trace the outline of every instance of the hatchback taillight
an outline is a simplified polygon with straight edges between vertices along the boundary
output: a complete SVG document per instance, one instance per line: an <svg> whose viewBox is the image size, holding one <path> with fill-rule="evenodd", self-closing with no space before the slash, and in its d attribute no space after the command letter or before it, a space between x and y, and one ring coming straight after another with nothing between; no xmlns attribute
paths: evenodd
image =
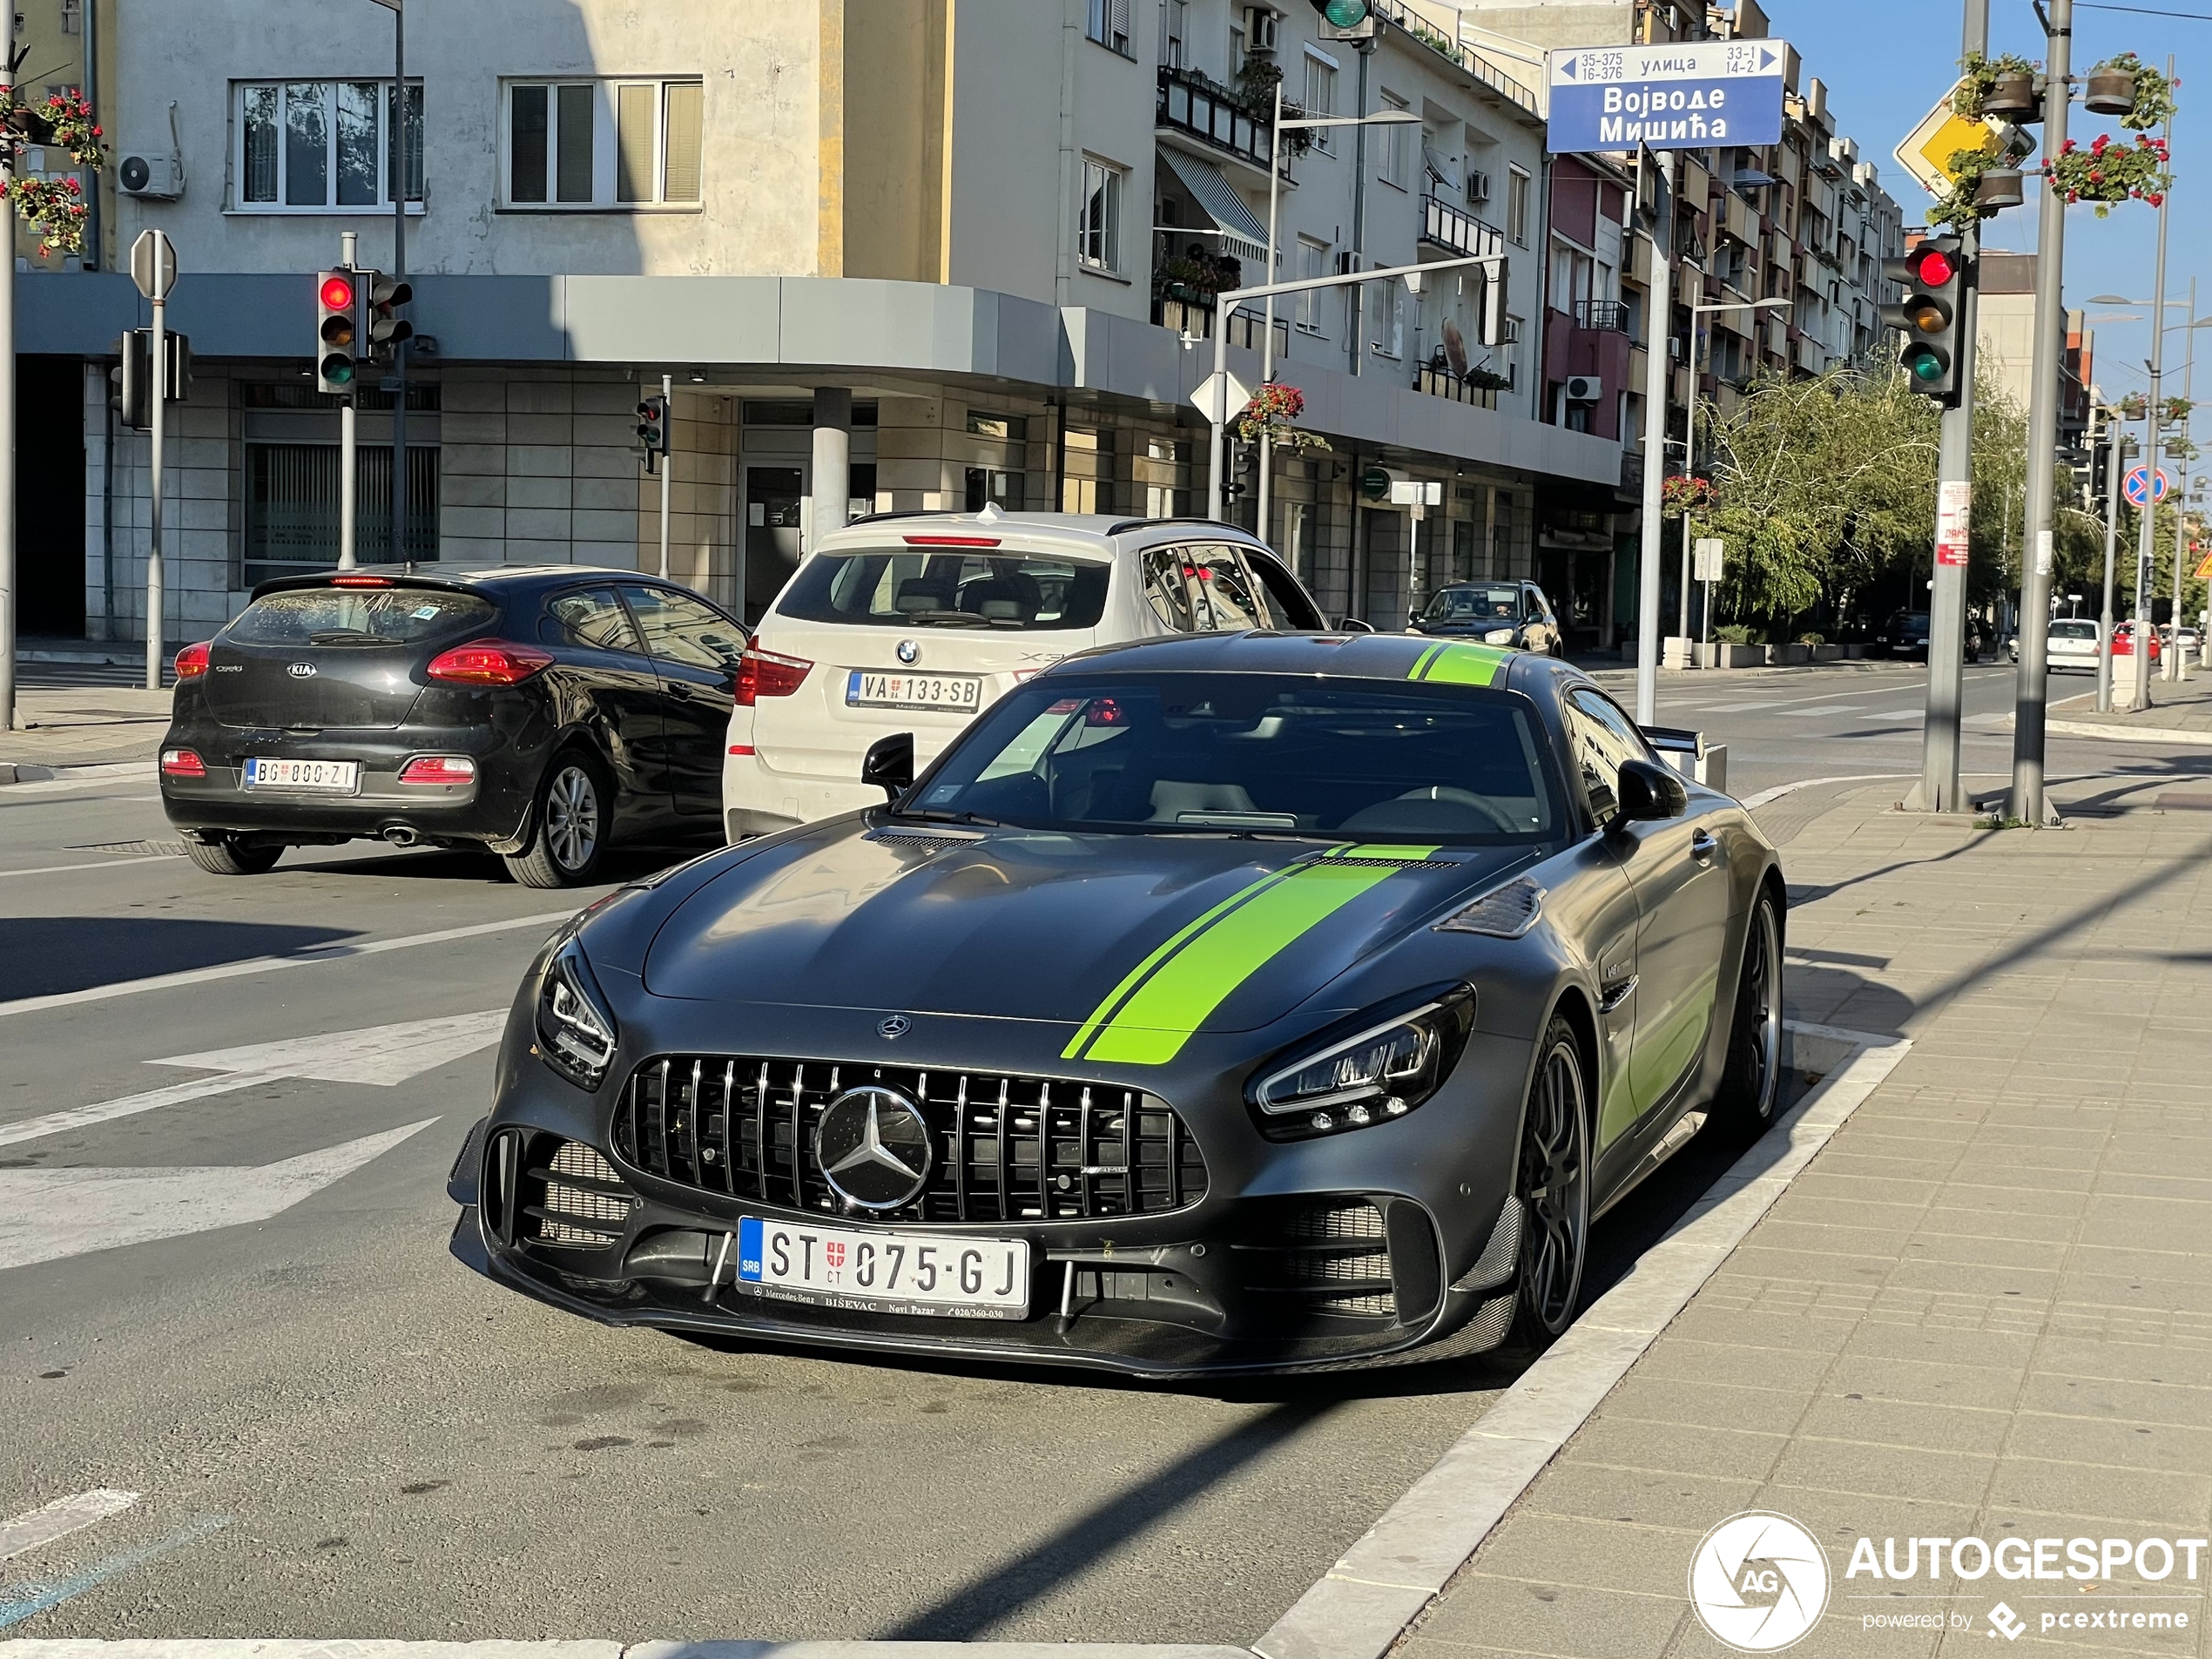
<svg viewBox="0 0 2212 1659"><path fill-rule="evenodd" d="M552 654L530 645L496 640L477 640L456 646L435 658L425 671L430 680L448 684L491 686L506 686L519 684L555 662Z"/></svg>
<svg viewBox="0 0 2212 1659"><path fill-rule="evenodd" d="M207 642L190 644L179 651L174 660L174 669L177 678L181 681L199 677L208 672L210 646Z"/></svg>
<svg viewBox="0 0 2212 1659"><path fill-rule="evenodd" d="M159 763L161 773L165 777L193 779L204 779L206 775L206 766L197 752L189 749L166 749L161 752Z"/></svg>
<svg viewBox="0 0 2212 1659"><path fill-rule="evenodd" d="M738 706L754 706L758 698L791 696L799 691L813 665L810 661L748 647L741 657L734 698Z"/></svg>
<svg viewBox="0 0 2212 1659"><path fill-rule="evenodd" d="M476 779L477 766L474 759L466 756L421 756L408 761L399 775L398 782L402 785L445 786L471 783Z"/></svg>

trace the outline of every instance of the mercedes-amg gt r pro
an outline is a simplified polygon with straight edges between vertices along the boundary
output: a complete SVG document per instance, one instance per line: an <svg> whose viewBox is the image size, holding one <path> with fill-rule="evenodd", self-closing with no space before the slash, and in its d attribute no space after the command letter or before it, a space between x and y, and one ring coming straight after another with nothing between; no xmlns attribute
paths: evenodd
<svg viewBox="0 0 2212 1659"><path fill-rule="evenodd" d="M1777 1098L1784 891L1775 852L1737 802L1682 780L1594 683L1560 662L1498 648L1399 636L1244 633L1121 645L1069 658L1006 694L914 781L909 745L886 738L865 763L887 804L742 843L605 899L553 939L530 970L505 1033L492 1114L472 1131L452 1175L462 1261L547 1303L607 1321L834 1347L1084 1365L1153 1375L1320 1368L1545 1344L1575 1317L1593 1220L1697 1132L1757 1133Z"/></svg>

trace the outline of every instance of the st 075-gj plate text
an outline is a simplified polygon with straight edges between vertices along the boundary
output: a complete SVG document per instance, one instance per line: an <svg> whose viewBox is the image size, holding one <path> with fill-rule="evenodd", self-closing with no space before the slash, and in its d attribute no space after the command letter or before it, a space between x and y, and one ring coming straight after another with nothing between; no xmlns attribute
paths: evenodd
<svg viewBox="0 0 2212 1659"><path fill-rule="evenodd" d="M1028 1313L1031 1248L1025 1240L853 1230L742 1217L737 1234L736 1286L768 1296L860 1310L971 1318L1022 1318Z"/></svg>

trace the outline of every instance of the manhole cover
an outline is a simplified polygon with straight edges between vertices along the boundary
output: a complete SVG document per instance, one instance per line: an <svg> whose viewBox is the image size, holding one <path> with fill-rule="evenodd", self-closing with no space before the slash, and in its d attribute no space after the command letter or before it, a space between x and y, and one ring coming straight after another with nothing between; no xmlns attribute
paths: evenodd
<svg viewBox="0 0 2212 1659"><path fill-rule="evenodd" d="M91 851L107 854L180 857L187 856L186 847L182 841L139 840L136 840L92 844L73 844L64 849L72 851Z"/></svg>

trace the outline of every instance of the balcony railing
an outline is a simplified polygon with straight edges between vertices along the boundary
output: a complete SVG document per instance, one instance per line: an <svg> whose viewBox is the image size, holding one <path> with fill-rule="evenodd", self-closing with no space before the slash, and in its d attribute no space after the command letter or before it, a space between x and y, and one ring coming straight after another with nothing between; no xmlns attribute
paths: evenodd
<svg viewBox="0 0 2212 1659"><path fill-rule="evenodd" d="M1374 10L1439 56L1443 57L1513 102L1534 113L1537 107L1534 94L1478 53L1447 36L1399 0L1375 0Z"/></svg>
<svg viewBox="0 0 2212 1659"><path fill-rule="evenodd" d="M1420 392L1492 410L1497 408L1498 388L1478 386L1447 369L1424 367L1417 370L1414 387Z"/></svg>
<svg viewBox="0 0 2212 1659"><path fill-rule="evenodd" d="M1486 256L1503 253L1505 246L1504 233L1477 217L1433 195L1423 196L1423 239L1459 255Z"/></svg>
<svg viewBox="0 0 2212 1659"><path fill-rule="evenodd" d="M1256 118L1224 90L1196 73L1163 66L1158 72L1157 125L1197 138L1215 148L1264 170L1272 157L1272 134L1268 122Z"/></svg>
<svg viewBox="0 0 2212 1659"><path fill-rule="evenodd" d="M1211 340L1216 307L1211 304L1159 298L1154 301L1153 322L1201 340ZM1263 313L1239 307L1229 314L1227 337L1230 344L1251 350L1261 351L1266 320ZM1275 354L1278 361L1289 353L1291 329L1287 314L1278 314L1275 321Z"/></svg>
<svg viewBox="0 0 2212 1659"><path fill-rule="evenodd" d="M1575 316L1577 326L1583 329L1628 333L1628 308L1624 303L1617 300L1586 300L1576 302Z"/></svg>

